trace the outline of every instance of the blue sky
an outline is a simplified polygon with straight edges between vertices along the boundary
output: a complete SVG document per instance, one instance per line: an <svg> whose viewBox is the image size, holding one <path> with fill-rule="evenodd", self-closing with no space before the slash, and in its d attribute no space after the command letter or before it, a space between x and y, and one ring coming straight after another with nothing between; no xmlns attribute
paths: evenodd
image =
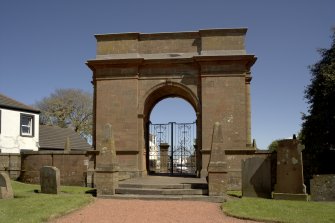
<svg viewBox="0 0 335 223"><path fill-rule="evenodd" d="M77 88L92 92L91 78L92 72L85 66L85 61L95 57L95 41L94 34L108 33L139 32L143 33L189 31L212 28L224 28L247 27L246 47L249 54L254 54L259 58L252 69L253 79L251 85L252 107L252 134L260 148L265 148L274 139L287 137L299 131L301 126L301 113L307 111L307 105L304 99L304 89L311 79L308 67L319 59L317 48L326 48L330 46L331 27L335 27L335 0L286 1L227 1L221 0L193 1L189 0L149 1L107 1L89 0L55 1L39 0L23 1L12 0L0 2L0 92L26 104L33 104L58 88ZM162 118L172 114L163 104L160 112L154 111L153 116ZM182 109L190 109L177 101L166 103L170 107L183 106ZM183 118L183 113L176 114L182 120L188 120L193 109Z"/></svg>

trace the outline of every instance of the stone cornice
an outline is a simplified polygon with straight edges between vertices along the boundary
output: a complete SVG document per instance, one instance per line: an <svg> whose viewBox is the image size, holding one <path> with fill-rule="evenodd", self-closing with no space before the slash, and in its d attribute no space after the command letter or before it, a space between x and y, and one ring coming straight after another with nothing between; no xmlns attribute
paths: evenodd
<svg viewBox="0 0 335 223"><path fill-rule="evenodd" d="M250 72L246 74L248 75L245 76L245 82L246 84L250 84L251 80L252 80L252 76L250 74Z"/></svg>
<svg viewBox="0 0 335 223"><path fill-rule="evenodd" d="M247 31L247 28L227 28L225 29L209 29L199 30L199 32L201 36L210 35L223 35L232 34L245 35Z"/></svg>
<svg viewBox="0 0 335 223"><path fill-rule="evenodd" d="M130 58L126 59L100 59L88 60L85 64L93 71L94 71L96 67L107 66L113 66L122 65L126 66L131 65L138 65L142 63L144 59L142 58Z"/></svg>
<svg viewBox="0 0 335 223"><path fill-rule="evenodd" d="M223 35L245 35L247 31L247 28L225 28L223 29L205 29L197 31L192 31L172 32L150 33L139 33L139 32L121 33L98 34L94 35L97 40L101 40L102 41L106 40L121 39L138 39L140 40L170 38L195 38L204 36Z"/></svg>
<svg viewBox="0 0 335 223"><path fill-rule="evenodd" d="M254 55L227 55L207 56L200 55L196 56L184 58L179 57L177 58L159 58L145 59L144 57L140 58L115 59L100 59L88 60L85 64L93 71L95 67L112 65L125 65L127 66L136 65L153 64L158 63L162 64L181 63L192 63L197 62L199 63L204 62L227 61L234 61L238 62L240 61L245 63L248 69L254 64L257 59Z"/></svg>
<svg viewBox="0 0 335 223"><path fill-rule="evenodd" d="M224 61L242 61L246 62L246 67L247 65L248 69L256 62L257 59L258 58L253 55L227 55L221 56L223 55L219 55L215 56L195 56L193 57L195 61L200 62L205 62Z"/></svg>

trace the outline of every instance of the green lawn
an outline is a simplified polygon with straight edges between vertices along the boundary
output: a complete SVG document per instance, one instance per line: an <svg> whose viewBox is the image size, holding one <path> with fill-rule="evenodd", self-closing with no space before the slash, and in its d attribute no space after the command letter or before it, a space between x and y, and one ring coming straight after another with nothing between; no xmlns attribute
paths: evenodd
<svg viewBox="0 0 335 223"><path fill-rule="evenodd" d="M53 195L37 193L35 191L40 191L40 185L35 185L25 184L18 182L12 181L12 184L15 198L10 200L0 200L0 222L44 222L53 217L59 216L79 208L93 201L93 196L84 193L91 188L78 187L62 186L61 189L62 193L58 195Z"/></svg>
<svg viewBox="0 0 335 223"><path fill-rule="evenodd" d="M335 223L335 202L322 202L290 201L255 198L243 198L239 199L230 201L223 203L222 208L225 213L231 216L242 218L264 221L276 222L295 223Z"/></svg>

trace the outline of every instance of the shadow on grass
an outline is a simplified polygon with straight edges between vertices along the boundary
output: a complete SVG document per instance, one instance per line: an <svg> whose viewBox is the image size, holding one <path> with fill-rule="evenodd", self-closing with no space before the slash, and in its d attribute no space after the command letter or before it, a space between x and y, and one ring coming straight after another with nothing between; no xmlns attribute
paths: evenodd
<svg viewBox="0 0 335 223"><path fill-rule="evenodd" d="M85 191L85 194L90 194L95 197L97 196L97 190L96 189L93 189Z"/></svg>

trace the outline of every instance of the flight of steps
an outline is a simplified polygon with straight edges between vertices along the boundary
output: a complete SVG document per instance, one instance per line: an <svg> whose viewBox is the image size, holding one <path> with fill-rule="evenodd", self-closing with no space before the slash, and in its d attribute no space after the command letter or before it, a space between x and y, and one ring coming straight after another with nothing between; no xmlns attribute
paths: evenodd
<svg viewBox="0 0 335 223"><path fill-rule="evenodd" d="M177 183L175 182L159 184L160 183L145 183L141 182L135 183L120 182L118 187L115 191L116 195L102 196L102 198L132 199L155 200L195 200L200 201L221 202L225 201L223 197L208 197L208 187L207 183Z"/></svg>

